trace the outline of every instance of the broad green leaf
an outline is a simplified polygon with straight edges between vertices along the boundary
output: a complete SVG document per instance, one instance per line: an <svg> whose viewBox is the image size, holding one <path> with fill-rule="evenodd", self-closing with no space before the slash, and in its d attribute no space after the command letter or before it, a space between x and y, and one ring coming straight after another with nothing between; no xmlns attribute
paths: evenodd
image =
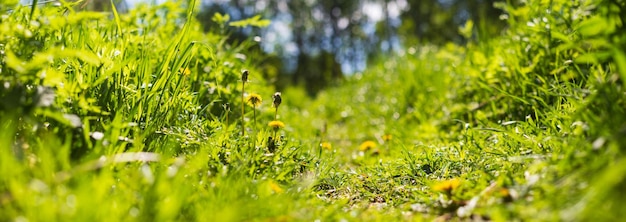
<svg viewBox="0 0 626 222"><path fill-rule="evenodd" d="M18 73L26 73L27 69L23 61L20 60L12 51L8 50L5 53L6 57L5 58L6 66L14 70Z"/></svg>
<svg viewBox="0 0 626 222"><path fill-rule="evenodd" d="M551 34L552 38L554 38L562 41L566 43L570 43L571 42L571 38L568 36L560 32L556 31L553 31L549 34Z"/></svg>
<svg viewBox="0 0 626 222"><path fill-rule="evenodd" d="M224 24L230 21L230 15L226 14L222 15L221 13L215 13L213 17L212 16L212 21L213 21L219 24Z"/></svg>
<svg viewBox="0 0 626 222"><path fill-rule="evenodd" d="M606 61L610 58L611 54L610 52L592 52L590 53L586 53L579 56L574 59L575 62L581 64L595 64Z"/></svg>
<svg viewBox="0 0 626 222"><path fill-rule="evenodd" d="M474 25L473 21L471 19L467 21L464 26L460 27L459 28L459 33L464 37L467 39L471 38L473 29L473 25Z"/></svg>
<svg viewBox="0 0 626 222"><path fill-rule="evenodd" d="M598 35L604 32L605 32L608 27L608 25L607 21L599 16L594 16L580 23L577 29L579 33L583 35L584 36L593 36Z"/></svg>
<svg viewBox="0 0 626 222"><path fill-rule="evenodd" d="M121 22L120 17L115 6L115 4L113 0L111 0L112 11L115 19L115 22L117 26L118 32L117 34L121 36L125 35L124 34L122 30Z"/></svg>
<svg viewBox="0 0 626 222"><path fill-rule="evenodd" d="M58 49L53 50L54 54L59 58L72 57L77 58L91 65L96 66L101 64L101 60L100 59L97 55L92 52L85 50L60 49L56 48Z"/></svg>

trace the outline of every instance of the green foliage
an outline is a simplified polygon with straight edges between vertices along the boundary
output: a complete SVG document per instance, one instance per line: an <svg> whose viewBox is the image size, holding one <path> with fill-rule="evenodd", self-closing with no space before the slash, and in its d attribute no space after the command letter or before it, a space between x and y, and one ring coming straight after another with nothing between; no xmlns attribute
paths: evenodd
<svg viewBox="0 0 626 222"><path fill-rule="evenodd" d="M266 19L261 19L261 15L257 15L250 18L238 21L230 22L229 25L235 27L244 27L248 26L263 27L267 27L270 23L270 21Z"/></svg>
<svg viewBox="0 0 626 222"><path fill-rule="evenodd" d="M467 23L457 30L469 41L466 45L412 45L393 56L374 59L366 71L348 77L338 86L321 91L314 100L308 97L306 88L290 87L283 90L280 108L271 107L271 70L254 41L229 42L230 28L266 23L259 17L233 23L225 14L214 14L218 29L204 33L186 3L168 3L158 6L140 6L127 14L74 11L70 4L59 7L17 7L0 18L0 220L67 220L71 221L126 220L146 221L355 220L456 220L487 219L499 221L524 220L618 220L623 217L624 161L625 95L623 87L625 64L624 4L617 1L532 1L516 4L498 4L506 13L508 28L497 37L476 36L484 24ZM265 100L240 112L243 97L254 93ZM241 70L251 74L242 93ZM268 124L272 120L282 121L272 129ZM327 79L333 74L319 73Z"/></svg>
<svg viewBox="0 0 626 222"><path fill-rule="evenodd" d="M91 12L74 12L71 5L56 7L17 7L0 18L0 82L1 146L0 159L3 178L0 182L2 211L0 218L40 220L56 217L74 220L118 219L135 217L139 220L167 220L197 216L193 207L185 207L183 199L194 193L192 189L170 192L175 184L187 181L173 179L172 169L181 166L177 161L185 162L186 158L173 158L184 153L198 155L203 167L179 174L204 176L233 168L246 179L270 169L289 175L299 173L312 160L304 154L287 148L287 139L280 142L278 152L272 157L265 157L245 140L231 139L235 122L226 125L224 103L234 107L240 104L239 74L244 68L251 70L251 84L248 90L270 96L274 91L254 68L258 63L245 55L256 43L247 41L234 45L224 42L225 36L203 33L198 23L183 3L167 3L156 7L140 6L127 14ZM147 164L141 152L152 151L162 162ZM223 178L226 184L240 180L241 176ZM135 176L145 177L142 183L134 184ZM229 117L234 120L243 113L231 112ZM117 155L138 153L121 160ZM215 162L205 163L209 155ZM133 190L145 192L138 197ZM275 159L280 165L267 164ZM207 139L224 142L206 143ZM92 208L103 204L111 207ZM268 129L257 133L262 136ZM162 196L166 191L170 197ZM261 215L253 214L243 218Z"/></svg>
<svg viewBox="0 0 626 222"><path fill-rule="evenodd" d="M310 124L327 133L324 139L351 149L338 150L338 162L347 169L357 168L355 176L348 176L326 189L349 191L357 206L370 204L375 197L382 196L395 207L416 210L421 213L451 214L467 218L469 212L500 220L527 218L533 220L570 219L579 218L613 220L620 218L624 208L619 205L624 182L619 172L623 171L622 160L625 103L620 71L623 58L623 26L620 16L623 4L613 2L529 1L520 5L499 4L507 13L509 27L500 38L471 40L465 47L450 45L439 47L427 46L409 47L399 56L382 59L363 74L357 74L341 87L320 94L315 102L297 107L316 107ZM397 187L422 187L442 178L462 178L464 182L460 193L434 201L428 191L399 195ZM362 141L372 139L386 146L377 152L360 156L355 147ZM361 180L358 174L371 179L365 186L374 190L365 189L351 180ZM401 142L388 144L380 138L390 133ZM513 192L503 196L494 194L498 190ZM468 36L471 31L466 27L459 29ZM307 108L297 108L297 112L306 113ZM300 133L313 136L315 132L307 131ZM335 173L344 172L339 166ZM373 153L381 157L367 157Z"/></svg>

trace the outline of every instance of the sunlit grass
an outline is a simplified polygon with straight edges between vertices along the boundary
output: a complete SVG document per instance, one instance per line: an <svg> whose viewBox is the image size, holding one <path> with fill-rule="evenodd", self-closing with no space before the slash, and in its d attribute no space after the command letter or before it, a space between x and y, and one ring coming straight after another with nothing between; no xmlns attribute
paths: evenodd
<svg viewBox="0 0 626 222"><path fill-rule="evenodd" d="M193 15L194 9L173 1L157 7L141 6L127 14L112 15L94 12L73 12L71 8L35 8L35 20L28 20L32 8L17 8L0 19L0 100L0 220L127 221L287 221L480 219L501 221L522 220L621 219L624 176L623 149L624 95L618 70L625 69L621 53L614 53L614 62L593 62L606 57L604 48L579 49L577 43L617 44L590 32L588 26L618 24L584 17L568 20L581 30L577 35L567 24L547 15L539 0L535 4L515 6L525 13L512 14L510 30L495 39L469 39L467 45L408 46L406 52L373 60L365 72L348 77L343 85L325 90L312 100L301 88L289 88L278 94L255 69L263 59L255 57L241 58L257 44L252 41L230 44L225 42L227 30L202 31ZM539 16L551 24L551 36L525 25ZM566 1L552 1L556 5L575 7ZM598 6L600 15L615 12ZM272 105L263 105L263 99L272 97Z"/></svg>

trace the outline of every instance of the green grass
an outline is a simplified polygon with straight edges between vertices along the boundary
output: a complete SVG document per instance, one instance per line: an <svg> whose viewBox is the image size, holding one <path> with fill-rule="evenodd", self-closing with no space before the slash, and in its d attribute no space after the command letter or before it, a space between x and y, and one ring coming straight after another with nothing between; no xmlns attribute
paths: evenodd
<svg viewBox="0 0 626 222"><path fill-rule="evenodd" d="M264 56L256 51L255 41L228 43L229 28L268 25L257 18L229 23L227 17L217 16L223 27L204 34L193 15L195 9L175 2L153 7L141 6L125 15L74 11L72 7L14 7L0 18L0 221L6 221L129 221L281 221L346 220L351 221L465 219L518 220L617 220L622 217L626 165L623 158L625 121L624 54L626 41L622 18L624 4L601 1L577 2L555 0L516 5L496 4L507 11L509 26L498 38L486 39L467 34L467 45L408 46L401 53L372 60L367 70L347 78L340 86L326 89L311 100L300 87L284 89L277 119L287 125L275 133L267 124L275 118L271 100L275 90L259 71ZM242 114L242 94L256 93L264 99L258 107L247 106ZM242 93L241 72L249 69L249 81ZM374 144L368 149L360 149L366 141ZM322 149L321 143L332 145L330 149ZM245 136L241 136L243 116Z"/></svg>

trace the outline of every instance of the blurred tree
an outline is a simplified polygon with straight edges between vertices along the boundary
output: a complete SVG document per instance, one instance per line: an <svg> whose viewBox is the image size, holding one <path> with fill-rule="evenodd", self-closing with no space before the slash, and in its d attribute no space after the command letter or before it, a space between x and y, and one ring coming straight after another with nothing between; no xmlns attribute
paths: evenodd
<svg viewBox="0 0 626 222"><path fill-rule="evenodd" d="M365 22L362 16L359 16L359 1L345 1L323 0L318 2L308 1L290 1L288 5L289 11L293 16L292 33L298 51L297 58L296 71L292 78L293 83L304 83L308 92L313 94L327 86L335 80L341 79L343 75L341 64L356 61L354 57L359 53L357 47L367 36L357 34L361 32L361 25Z"/></svg>
<svg viewBox="0 0 626 222"><path fill-rule="evenodd" d="M498 18L503 12L499 9L493 7L493 3L498 2L494 0L407 0L410 7L402 13L401 18L403 22L400 33L408 38L415 38L419 41L441 44L450 41L459 43L464 41L457 28L462 25L468 20L475 21L478 26L476 31L479 37L487 37L495 34L507 24Z"/></svg>
<svg viewBox="0 0 626 222"><path fill-rule="evenodd" d="M128 11L128 7L126 1L124 0L112 0L114 1L108 0L87 0L82 3L81 2L80 8L95 11L110 11L111 9L111 3L113 2L115 5L117 11L120 12L124 12Z"/></svg>
<svg viewBox="0 0 626 222"><path fill-rule="evenodd" d="M128 6L125 0L89 0L79 1L76 0L72 1L67 2L73 2L77 4L77 8L80 9L96 11L110 11L112 2L114 3L118 12L124 12L128 11ZM36 4L41 5L45 4L58 3L61 1L57 0L37 0L39 1L31 0L19 0L19 3L23 5L31 5L36 2ZM14 2L18 2L18 0L14 0Z"/></svg>
<svg viewBox="0 0 626 222"><path fill-rule="evenodd" d="M298 84L305 85L311 95L341 79L344 72L351 73L363 70L367 61L400 49L402 45L411 45L421 43L443 44L447 42L463 43L468 39L459 34L458 28L470 19L477 25L465 35L474 38L487 38L499 32L506 24L498 18L502 12L493 6L495 0L355 0L351 1L339 0L231 0L202 1L203 8L197 16L203 24L205 31L226 31L223 25L212 20L214 13L228 14L232 21L259 15L272 20L274 24L267 29L249 27L231 30L228 41L232 42L236 41L240 42L255 36L261 36L261 47L257 50L266 52L271 58L265 61L259 61L264 67L279 66L280 77L275 83L279 90L289 84ZM85 0L81 7L89 10L106 11L110 10L111 0ZM117 10L123 12L128 8L125 0L114 0ZM520 0L508 0L509 4ZM274 73L267 75L274 77Z"/></svg>
<svg viewBox="0 0 626 222"><path fill-rule="evenodd" d="M204 4L204 10L197 16L204 22L206 31L216 30L218 24L209 19L216 13L229 14L235 20L246 18L258 14L262 14L266 17L272 18L275 23L287 24L289 33L273 33L286 41L272 40L263 43L264 48L275 53L286 61L288 67L284 67L282 71L284 77L290 76L292 78L282 78L282 81L277 82L277 87L281 88L290 82L296 84L304 84L311 95L335 81L343 77L342 68L353 66L355 64L343 64L358 61L359 56L364 57L364 48L368 45L366 40L368 36L363 34L362 25L366 23L365 17L361 15L359 1L336 1L332 0L310 1L263 0L259 1L239 0L228 2ZM232 32L230 41L241 41L249 36L264 35L278 30L272 29L266 31L249 29L243 29ZM286 47L288 42L294 47Z"/></svg>
<svg viewBox="0 0 626 222"><path fill-rule="evenodd" d="M282 59L281 80L276 83L279 90L287 84L304 84L311 95L341 79L344 72L352 73L363 70L368 59L399 50L403 44L415 44L419 42L442 44L450 41L460 43L467 41L459 33L458 28L470 19L476 24L476 29L472 31L479 38L495 34L506 25L499 18L501 11L493 7L494 0L356 0L352 1L326 0L311 1L303 0L236 0L232 1L216 1L204 2L202 12L198 15L207 31L217 30L218 24L210 20L216 12L230 15L234 21L260 14L265 18L271 19L273 23L267 30L247 28L232 32L229 41L239 41L255 36L261 36L263 50Z"/></svg>

